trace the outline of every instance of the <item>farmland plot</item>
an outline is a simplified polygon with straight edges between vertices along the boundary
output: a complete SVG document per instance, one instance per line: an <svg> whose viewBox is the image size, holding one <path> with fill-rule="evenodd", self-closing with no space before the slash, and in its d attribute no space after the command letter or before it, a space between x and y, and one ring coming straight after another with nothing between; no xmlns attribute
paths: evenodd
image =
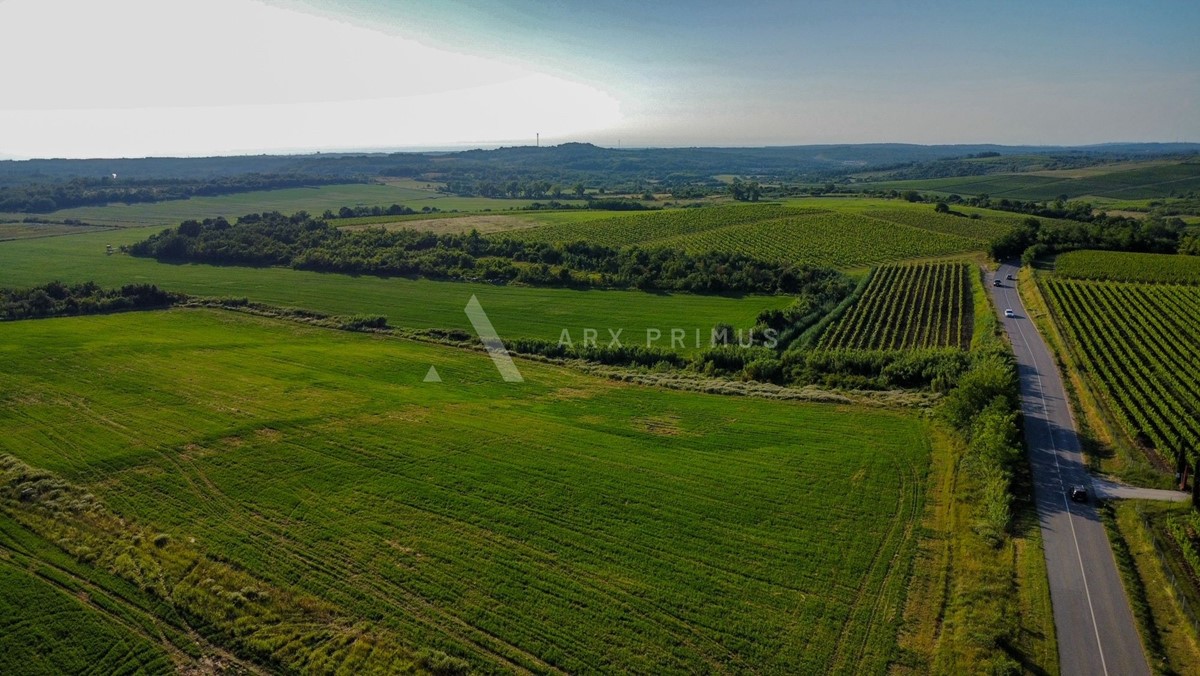
<svg viewBox="0 0 1200 676"><path fill-rule="evenodd" d="M0 326L0 451L84 485L121 516L212 553L280 589L315 597L356 621L355 634L381 628L416 650L428 646L465 659L478 671L883 673L897 656L896 633L922 508L930 444L923 424L907 412L834 407L639 388L521 360L524 384L505 384L484 354L367 335L342 333L217 311L174 311L20 322ZM432 364L443 382L421 382Z"/></svg>

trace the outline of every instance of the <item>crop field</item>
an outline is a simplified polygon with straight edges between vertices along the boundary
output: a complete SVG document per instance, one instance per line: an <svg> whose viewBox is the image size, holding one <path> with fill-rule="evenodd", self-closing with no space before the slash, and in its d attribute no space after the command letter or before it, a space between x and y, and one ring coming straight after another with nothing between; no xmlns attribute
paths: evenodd
<svg viewBox="0 0 1200 676"><path fill-rule="evenodd" d="M917 190L945 194L958 194L965 197L987 193L990 197L1029 200L1053 200L1062 193L1073 199L1093 196L1121 200L1132 200L1158 198L1200 190L1200 163L1191 162L1166 164L1159 162L1151 162L1140 166L1127 164L1115 165L1104 171L1095 166L1082 176L1078 170L1056 171L1015 174L998 174L982 176L880 182L863 185L876 189Z"/></svg>
<svg viewBox="0 0 1200 676"><path fill-rule="evenodd" d="M1153 254L1088 250L1070 252L1056 257L1054 275L1063 278L1175 284L1200 284L1200 256Z"/></svg>
<svg viewBox="0 0 1200 676"><path fill-rule="evenodd" d="M1163 457L1171 460L1182 445L1194 450L1200 445L1200 287L1067 280L1052 278L1043 281L1049 302L1081 358L1084 368L1094 376L1126 432L1133 438L1156 448Z"/></svg>
<svg viewBox="0 0 1200 676"><path fill-rule="evenodd" d="M511 237L537 241L562 241L583 240L609 245L677 248L694 253L728 250L766 260L816 264L842 268L858 268L889 261L940 256L985 248L985 241L977 236L991 226L964 218L955 224L963 234L949 232L951 225L937 221L931 206L927 205L920 211L900 208L874 212L873 217L859 213L860 201L812 200L806 206L748 205L675 210L542 227L512 232ZM920 225L926 215L933 227ZM899 213L904 222L889 217Z"/></svg>
<svg viewBox="0 0 1200 676"><path fill-rule="evenodd" d="M860 297L841 320L822 336L819 347L829 349L911 349L953 347L966 349L970 346L973 321L972 293L970 287L971 265L960 262L941 262L915 265L888 265L877 268Z"/></svg>
<svg viewBox="0 0 1200 676"><path fill-rule="evenodd" d="M866 210L863 215L892 223L897 223L921 229L978 240L985 243L1009 231L1016 224L1012 219L999 216L990 215L986 220L982 218L974 219L967 217L936 213L931 209L919 211L911 209Z"/></svg>
<svg viewBox="0 0 1200 676"><path fill-rule="evenodd" d="M581 240L612 247L657 244L660 240L806 213L820 213L815 210L792 209L773 204L715 207L695 209L681 209L636 213L595 220L573 220L557 225L549 225L518 233L512 233L512 237L527 241L550 242L563 242Z"/></svg>
<svg viewBox="0 0 1200 676"><path fill-rule="evenodd" d="M176 225L183 220L211 218L222 216L230 220L246 214L277 210L288 214L303 210L316 214L346 206L388 206L397 203L419 211L426 207L459 211L505 210L527 206L536 200L512 200L453 196L422 188L409 182L404 184L346 184L250 192L148 203L79 207L55 211L50 215L53 220L76 219L92 224L127 227ZM0 213L0 221L7 217Z"/></svg>
<svg viewBox="0 0 1200 676"><path fill-rule="evenodd" d="M127 520L214 554L272 586L319 599L354 621L354 631L387 630L415 649L428 646L465 658L479 671L884 673L897 655L896 634L923 506L930 447L924 423L908 412L725 397L632 386L522 360L523 384L503 383L486 354L376 336L331 331L227 312L185 309L0 324L0 451L78 483ZM421 382L432 364L443 382ZM253 632L256 615L237 626Z"/></svg>
<svg viewBox="0 0 1200 676"><path fill-rule="evenodd" d="M105 229L91 226L75 226L59 224L39 224L19 222L4 223L0 221L0 241L77 234L96 231Z"/></svg>
<svg viewBox="0 0 1200 676"><path fill-rule="evenodd" d="M584 329L594 329L607 338L607 329L622 331L621 341L645 344L647 328L656 328L669 336L671 328L684 328L690 336L698 328L705 336L716 323L727 322L741 328L752 327L760 310L785 307L793 299L786 296L722 296L506 286L323 273L290 269L168 264L120 254L105 256L105 244L119 245L140 240L157 230L144 228L0 243L0 287L26 287L58 279L64 282L94 281L103 286L118 286L129 283L153 283L165 289L198 295L244 297L261 303L302 308L336 314L384 314L395 327L473 330L463 310L472 295L476 295L502 338L530 337L558 341L564 328L578 341Z"/></svg>
<svg viewBox="0 0 1200 676"><path fill-rule="evenodd" d="M76 573L85 567L60 551L54 553L54 545L28 533L0 512L0 633L4 638L5 649L0 652L0 673L44 674L48 676L67 673L164 673L172 670L172 661L158 643L153 623L141 624L131 617L124 599L116 600ZM136 598L137 590L118 583L121 593Z"/></svg>

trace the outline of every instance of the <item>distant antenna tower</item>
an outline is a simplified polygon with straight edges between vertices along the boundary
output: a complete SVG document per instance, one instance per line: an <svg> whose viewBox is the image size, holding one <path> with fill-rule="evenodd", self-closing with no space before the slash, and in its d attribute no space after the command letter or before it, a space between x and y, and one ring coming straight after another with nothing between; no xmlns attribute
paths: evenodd
<svg viewBox="0 0 1200 676"><path fill-rule="evenodd" d="M539 132L537 133L536 134L536 147L540 147L540 132Z"/></svg>

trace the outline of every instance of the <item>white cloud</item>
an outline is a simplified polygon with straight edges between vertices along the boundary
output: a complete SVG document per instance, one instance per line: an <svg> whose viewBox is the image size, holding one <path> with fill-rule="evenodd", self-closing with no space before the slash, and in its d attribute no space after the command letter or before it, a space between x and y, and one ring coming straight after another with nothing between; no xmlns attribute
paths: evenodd
<svg viewBox="0 0 1200 676"><path fill-rule="evenodd" d="M202 154L287 148L379 147L497 141L534 136L565 136L611 126L621 118L617 100L593 87L507 63L444 50L347 23L244 0L116 0L101 2L9 0L0 3L0 62L5 64L5 86L0 89L0 153L22 156L135 156L149 154Z"/></svg>

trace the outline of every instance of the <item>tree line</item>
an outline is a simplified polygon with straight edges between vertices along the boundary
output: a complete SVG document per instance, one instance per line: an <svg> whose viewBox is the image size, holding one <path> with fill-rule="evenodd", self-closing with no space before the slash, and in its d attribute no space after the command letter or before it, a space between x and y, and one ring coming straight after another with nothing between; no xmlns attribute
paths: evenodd
<svg viewBox="0 0 1200 676"><path fill-rule="evenodd" d="M129 284L116 289L105 289L92 282L67 285L57 280L43 285L20 289L0 289L0 320L12 320L94 314L130 310L163 308L185 300L185 295L160 290L156 286L147 284Z"/></svg>
<svg viewBox="0 0 1200 676"><path fill-rule="evenodd" d="M994 260L1002 260L1020 256L1026 264L1041 256L1079 249L1093 249L1172 254L1176 253L1191 254L1200 251L1194 234L1189 233L1188 227L1181 219L1152 216L1145 219L1101 215L1086 221L1078 221L1046 228L1037 218L1027 218L1017 227L989 242L989 253Z"/></svg>
<svg viewBox="0 0 1200 676"><path fill-rule="evenodd" d="M794 265L762 261L740 254L720 252L693 254L669 249L615 248L580 241L560 243L527 242L501 237L485 237L474 231L467 234L436 234L417 230L372 228L347 232L303 211L289 216L276 212L244 215L233 225L223 219L189 220L126 248L130 254L165 260L261 266L283 266L318 271L549 286L652 289L706 293L738 292L792 294L843 277L835 271L810 265Z"/></svg>

